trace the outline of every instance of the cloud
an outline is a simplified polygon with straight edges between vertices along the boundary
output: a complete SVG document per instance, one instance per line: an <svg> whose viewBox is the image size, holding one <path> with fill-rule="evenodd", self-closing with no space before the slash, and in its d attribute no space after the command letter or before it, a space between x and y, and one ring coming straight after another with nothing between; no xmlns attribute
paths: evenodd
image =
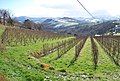
<svg viewBox="0 0 120 81"><path fill-rule="evenodd" d="M111 14L106 10L98 10L94 12L93 11L93 15L99 17L111 17Z"/></svg>
<svg viewBox="0 0 120 81"><path fill-rule="evenodd" d="M59 9L73 9L75 7L68 4L66 5L67 4L55 5L57 4L53 5L48 5L44 4L39 6L46 8Z"/></svg>
<svg viewBox="0 0 120 81"><path fill-rule="evenodd" d="M86 17L86 16L90 17L86 11L81 7L77 1L78 0L29 0L32 1L30 5L30 1L28 5L28 3L17 10L15 11L16 15L21 15L32 16L36 16L51 17L69 16L71 16L76 17L74 16L82 17L80 16ZM80 0L81 2L89 11L90 12L93 14L95 14L93 13L99 10L103 10L108 12L104 12L99 15L103 15L102 14L104 15L105 13L107 14L111 13L109 14L114 15L120 14L119 7L120 9L120 4L119 6L120 1L118 0Z"/></svg>
<svg viewBox="0 0 120 81"><path fill-rule="evenodd" d="M72 9L76 7L74 3L75 2L77 1L71 0L58 0L60 1L56 0L34 0L34 3L38 5L39 5L39 7L47 8L60 9Z"/></svg>
<svg viewBox="0 0 120 81"><path fill-rule="evenodd" d="M73 0L58 0L60 1L56 0L43 0L45 1L41 0L34 0L34 4L36 4L40 6L36 8L38 9L42 12L40 13L41 12L35 11L41 14L38 15L45 16L50 16L54 17L65 16L77 17L81 16L85 16L85 15L89 16L83 8L79 5L77 1Z"/></svg>
<svg viewBox="0 0 120 81"><path fill-rule="evenodd" d="M90 17L88 13L84 13L86 12L83 10L79 11L81 10L68 10L64 12L63 16L67 17L65 16L74 17Z"/></svg>

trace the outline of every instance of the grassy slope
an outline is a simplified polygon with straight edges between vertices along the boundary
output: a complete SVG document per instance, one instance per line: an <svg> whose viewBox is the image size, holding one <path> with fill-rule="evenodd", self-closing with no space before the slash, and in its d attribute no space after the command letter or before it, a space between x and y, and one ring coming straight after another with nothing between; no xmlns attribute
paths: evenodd
<svg viewBox="0 0 120 81"><path fill-rule="evenodd" d="M11 81L29 81L31 79L35 81L37 81L41 79L42 81L44 78L44 74L39 71L43 69L38 65L39 63L39 61L32 59L29 57L29 53L35 51L39 51L42 47L44 43L53 43L64 40L62 39L60 39L58 40L50 41L46 40L43 42L37 42L35 45L34 43L26 46L19 46L21 45L14 47L7 47L7 49L4 53L0 53L1 54L0 57L0 72L7 76ZM0 24L1 29L0 30L2 30L1 33L2 34L4 28L3 26L2 28ZM65 40L67 39L63 39Z"/></svg>
<svg viewBox="0 0 120 81"><path fill-rule="evenodd" d="M67 71L68 72L64 75L61 74L62 78L62 80L81 81L85 80L86 81L86 80L91 81L107 81L105 80L114 81L118 81L120 78L120 74L119 76L120 71L118 67L114 65L106 54L103 50L99 45L97 42L96 42L99 49L99 58L97 70L92 69L94 68L94 67L91 49L91 46L90 39L88 39L81 52L78 58L78 59L74 64L69 67L67 66L69 65L71 60L73 59L74 55L74 48L73 48L63 56L60 59L56 60L53 61L49 63L49 61L57 56L57 54L55 53L42 58L41 60L40 58L40 61L48 64L53 66L54 67L58 70L59 70L63 69ZM61 81L61 77L57 77L59 78L58 80L60 79ZM57 74L55 75L54 73L54 76L58 76Z"/></svg>
<svg viewBox="0 0 120 81"><path fill-rule="evenodd" d="M42 46L43 42L39 42L36 43L38 44L33 44L25 46L9 47L7 47L7 51L3 53L1 53L0 58L0 75L1 73L3 74L12 81L32 81L29 79L32 79L34 81L39 81L44 79L48 80L48 81L52 79L54 81L68 80L75 81L97 81L104 81L108 80L113 81L119 81L120 77L120 72L119 68L114 65L106 54L103 50L99 45L97 42L97 45L99 49L99 60L97 70L94 70L93 67L92 56L90 39L88 39L78 58L78 59L74 64L69 67L68 66L73 58L74 56L74 51L75 49L73 48L60 58L60 59L49 62L50 60L55 58L58 55L55 53L51 54L47 56L43 57L38 60L32 59L29 56L29 52L36 51L36 50L39 51ZM38 65L41 63L45 63L55 68L55 70L44 70ZM60 41L62 40L57 40L53 41L49 41L49 42L55 42ZM64 70L67 72L60 72L57 70ZM0 33L4 30L4 26L2 30ZM45 41L44 43L47 43L48 41Z"/></svg>
<svg viewBox="0 0 120 81"><path fill-rule="evenodd" d="M104 80L115 81L119 81L120 79L120 67L118 67L113 63L109 57L103 50L97 42L96 43L99 49L99 58L97 59L99 59L98 63L98 67L96 71L96 74L93 74L98 77L99 77Z"/></svg>
<svg viewBox="0 0 120 81"><path fill-rule="evenodd" d="M85 78L86 80L88 76L87 77L88 71L89 73L91 69L92 71L91 65L92 67L91 63L90 59L89 61L90 57L88 57L90 53L89 49L88 51L90 45L89 42L90 44L89 40L90 39L88 39L86 44L84 46L77 60L76 62L75 60L75 63L69 67L68 66L69 65L71 60L73 59L74 55L74 51L75 49L74 48L69 51L66 55L67 56L62 57L59 62L57 61L56 63L58 66L59 64L58 65L57 63L61 62L65 62L61 64L65 64L58 67L61 67L67 70L68 74L67 80L68 78L68 81L70 77L71 80L77 81L75 80L81 80L81 81ZM66 65L67 64L67 67Z"/></svg>

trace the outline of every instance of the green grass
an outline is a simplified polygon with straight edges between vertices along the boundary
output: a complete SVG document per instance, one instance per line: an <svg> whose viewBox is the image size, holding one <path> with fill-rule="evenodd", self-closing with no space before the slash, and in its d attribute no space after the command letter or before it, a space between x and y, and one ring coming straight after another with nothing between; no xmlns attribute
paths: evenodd
<svg viewBox="0 0 120 81"><path fill-rule="evenodd" d="M44 43L56 43L56 42L69 39L69 38L65 39L61 39L52 41L48 41L46 40L43 42L37 42L36 44L34 43L24 46L21 45L12 47L8 46L6 51L2 53L0 53L0 74L5 76L5 77L11 81L45 81L43 80L51 81L49 80L56 81L119 81L120 79L120 68L113 64L113 63L109 58L109 57L100 46L97 42L98 41L95 41L99 50L99 57L98 66L96 70L93 69L94 67L92 55L90 39L88 38L77 60L74 64L69 67L68 67L71 61L74 57L75 48L74 47L65 54L60 58L56 60L53 60L52 59L56 58L57 56L57 52L55 52L39 59L34 59L29 56L30 53L36 51L40 51ZM41 63L44 63L49 65L55 68L55 70L45 70L42 68L40 66ZM1 35L5 28L0 26L0 33ZM67 72L60 72L60 70L63 70ZM50 62L49 62L51 59L52 61Z"/></svg>
<svg viewBox="0 0 120 81"><path fill-rule="evenodd" d="M98 60L99 58L98 62L98 66L96 71L94 71L98 73L94 74L96 77L100 77L102 80L100 81L104 80L115 81L119 81L120 79L120 73L119 75L120 71L120 67L117 67L112 61L109 57L103 50L97 42L96 42L99 49L99 56Z"/></svg>
<svg viewBox="0 0 120 81"><path fill-rule="evenodd" d="M39 67L41 66L38 65L40 62L36 60L30 58L29 54L34 51L40 51L40 50L42 47L44 43L52 43L50 42L54 43L60 41L62 41L62 39L58 39L60 40L49 41L39 42L35 44L31 44L26 46L21 46L11 47L7 47L7 50L3 53L1 53L0 60L0 65L3 65L1 66L0 67L0 71L6 74L11 80L11 81L15 80L15 81L19 80L17 81L26 81L28 77L28 79L31 79L37 81L33 78L40 79L38 78L44 79L44 74L40 73L39 70L43 69ZM31 69L28 69L29 68Z"/></svg>
<svg viewBox="0 0 120 81"><path fill-rule="evenodd" d="M50 60L56 57L57 57L57 53L54 53L45 57L41 58L40 61L49 65L53 66L57 70L61 70L63 69L67 71L67 75L66 73L63 77L63 79L65 78L66 80L77 81L81 81L85 80L86 81L86 80L91 81L108 81L106 80L113 81L119 81L120 77L119 72L120 74L120 68L118 67L114 64L112 62L109 57L100 46L96 41L99 51L99 57L98 66L96 70L94 70L94 65L92 55L90 39L89 38L86 42L86 43L83 48L77 60L74 64L69 67L68 67L70 63L71 59L72 60L74 56L74 51L75 49L73 48L59 59L57 60L55 60L49 63Z"/></svg>
<svg viewBox="0 0 120 81"><path fill-rule="evenodd" d="M40 42L38 41L35 45L35 43L24 46L18 45L20 46L15 46L13 47L7 46L6 51L2 53L0 53L0 73L1 73L7 76L7 78L11 81L32 81L30 80L35 81L40 81L44 79L45 78L45 74L40 72L42 71L42 69L39 64L41 63L37 60L33 59L28 55L32 52L36 51L40 51L44 43L56 43L56 42L69 39L70 38L64 38L66 39L51 40L47 41L49 40L45 40L43 43L42 41ZM2 33L3 32L5 28L0 26L1 27L0 31L1 29L1 35Z"/></svg>

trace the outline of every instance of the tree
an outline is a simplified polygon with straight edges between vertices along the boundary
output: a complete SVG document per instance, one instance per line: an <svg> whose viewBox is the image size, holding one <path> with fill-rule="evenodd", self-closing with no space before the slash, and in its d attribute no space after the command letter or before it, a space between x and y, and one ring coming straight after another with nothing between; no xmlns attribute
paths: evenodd
<svg viewBox="0 0 120 81"><path fill-rule="evenodd" d="M42 29L42 25L39 23L35 23L32 21L28 19L24 21L24 28L35 30L41 30Z"/></svg>
<svg viewBox="0 0 120 81"><path fill-rule="evenodd" d="M4 25L13 25L13 23L14 23L12 18L11 17L12 15L9 10L1 9L0 10L0 23Z"/></svg>
<svg viewBox="0 0 120 81"><path fill-rule="evenodd" d="M24 27L28 29L33 29L34 27L34 22L33 22L28 19L24 21Z"/></svg>

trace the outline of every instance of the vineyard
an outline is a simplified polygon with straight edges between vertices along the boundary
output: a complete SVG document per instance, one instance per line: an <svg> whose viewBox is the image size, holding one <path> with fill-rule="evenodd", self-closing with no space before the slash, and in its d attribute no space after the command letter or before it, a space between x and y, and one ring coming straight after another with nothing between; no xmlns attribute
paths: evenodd
<svg viewBox="0 0 120 81"><path fill-rule="evenodd" d="M120 36L99 36L95 37L89 36L82 36L76 37L72 36L62 35L58 33L49 32L41 30L32 30L20 28L9 27L5 27L0 25L1 44L0 45L0 75L4 75L2 76L6 78L6 81L119 81L120 79Z"/></svg>

